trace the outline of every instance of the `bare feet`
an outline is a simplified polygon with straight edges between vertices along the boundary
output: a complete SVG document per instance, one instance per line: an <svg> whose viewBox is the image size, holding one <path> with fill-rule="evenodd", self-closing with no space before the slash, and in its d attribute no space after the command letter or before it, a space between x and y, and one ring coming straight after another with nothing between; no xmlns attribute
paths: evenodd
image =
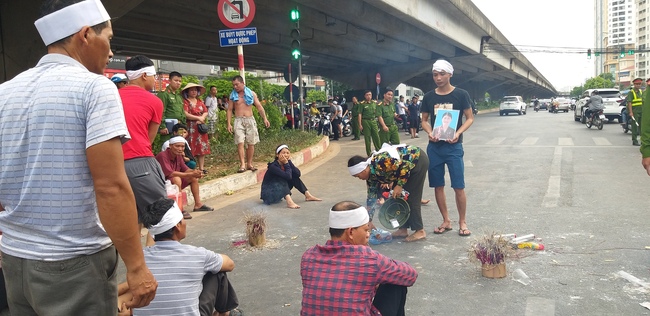
<svg viewBox="0 0 650 316"><path fill-rule="evenodd" d="M425 229L422 229L415 232L409 236L404 240L407 242L412 242L425 239L426 237L426 232L423 230Z"/></svg>
<svg viewBox="0 0 650 316"><path fill-rule="evenodd" d="M300 207L299 205L293 202L291 202L289 203L288 201L287 206L288 208L295 209L299 209Z"/></svg>
<svg viewBox="0 0 650 316"><path fill-rule="evenodd" d="M321 201L323 200L314 196L310 193L308 191L306 192L305 193L305 200L308 201Z"/></svg>
<svg viewBox="0 0 650 316"><path fill-rule="evenodd" d="M426 205L432 200L428 199L422 199L421 201L421 205Z"/></svg>
<svg viewBox="0 0 650 316"><path fill-rule="evenodd" d="M408 237L408 230L405 228L401 229L399 229L391 234L393 238L403 238Z"/></svg>

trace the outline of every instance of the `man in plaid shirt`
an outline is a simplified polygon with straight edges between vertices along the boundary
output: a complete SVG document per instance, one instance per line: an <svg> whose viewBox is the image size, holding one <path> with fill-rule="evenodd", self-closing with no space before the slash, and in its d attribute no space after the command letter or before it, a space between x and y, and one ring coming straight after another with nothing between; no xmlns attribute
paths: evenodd
<svg viewBox="0 0 650 316"><path fill-rule="evenodd" d="M371 249L368 245L370 229L368 225L369 217L366 209L355 202L344 201L336 204L329 212L330 239L323 246L317 245L309 249L303 254L301 262L301 272L303 291L301 315L404 315L407 287L412 286L417 278L417 271L407 263L393 260Z"/></svg>

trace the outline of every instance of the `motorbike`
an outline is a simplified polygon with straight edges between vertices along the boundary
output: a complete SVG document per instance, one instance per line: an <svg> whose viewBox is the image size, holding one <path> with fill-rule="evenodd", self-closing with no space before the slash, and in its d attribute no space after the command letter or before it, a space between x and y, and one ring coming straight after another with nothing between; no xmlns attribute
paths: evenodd
<svg viewBox="0 0 650 316"><path fill-rule="evenodd" d="M558 106L554 104L550 104L549 107L549 113L553 113L557 114L558 112L557 107Z"/></svg>
<svg viewBox="0 0 650 316"><path fill-rule="evenodd" d="M319 134L320 135L321 134L325 136L329 136L332 135L331 122L331 114L327 113L323 113L325 114L320 114L320 119L318 128Z"/></svg>
<svg viewBox="0 0 650 316"><path fill-rule="evenodd" d="M347 137L351 135L352 133L352 131L350 119L349 115L347 115L342 118L342 135L343 137Z"/></svg>
<svg viewBox="0 0 650 316"><path fill-rule="evenodd" d="M631 129L632 124L636 124L638 127L638 122L634 119L630 117L629 118L627 106L627 101L628 100L625 99L618 101L623 108L621 111L621 124L624 133L628 133Z"/></svg>
<svg viewBox="0 0 650 316"><path fill-rule="evenodd" d="M604 125L604 121L606 118L603 112L603 110L596 110L591 113L591 117L586 120L586 124L587 128L591 129L592 126L596 126L599 130L602 130Z"/></svg>
<svg viewBox="0 0 650 316"><path fill-rule="evenodd" d="M538 112L540 107L538 103L537 102L534 106L534 111L537 112Z"/></svg>

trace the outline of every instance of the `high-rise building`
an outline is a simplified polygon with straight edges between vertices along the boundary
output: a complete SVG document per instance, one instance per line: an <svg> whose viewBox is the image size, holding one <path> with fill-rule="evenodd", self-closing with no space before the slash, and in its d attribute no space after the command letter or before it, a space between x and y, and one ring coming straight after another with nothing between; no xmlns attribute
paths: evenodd
<svg viewBox="0 0 650 316"><path fill-rule="evenodd" d="M635 77L648 78L650 77L650 57L647 52L643 52L650 46L649 26L650 28L650 12L648 12L650 6L647 0L636 0L637 24L637 38L636 47L638 51L635 55L636 73Z"/></svg>
<svg viewBox="0 0 650 316"><path fill-rule="evenodd" d="M643 1L644 7L647 0L595 0L595 43L600 46L595 49L600 53L596 60L597 74L605 72L613 75L619 88L623 88L629 86L633 77L638 76L635 59L635 54L637 47L637 34L640 30L637 16L641 15L638 11L639 3Z"/></svg>

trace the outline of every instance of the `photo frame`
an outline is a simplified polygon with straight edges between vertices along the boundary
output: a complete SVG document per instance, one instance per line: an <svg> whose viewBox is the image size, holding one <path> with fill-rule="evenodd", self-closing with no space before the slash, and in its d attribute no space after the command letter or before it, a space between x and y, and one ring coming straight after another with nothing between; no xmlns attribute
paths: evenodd
<svg viewBox="0 0 650 316"><path fill-rule="evenodd" d="M452 140L455 136L456 130L460 116L460 110L438 109L433 128L433 135L440 140ZM451 119L447 119L448 116Z"/></svg>

